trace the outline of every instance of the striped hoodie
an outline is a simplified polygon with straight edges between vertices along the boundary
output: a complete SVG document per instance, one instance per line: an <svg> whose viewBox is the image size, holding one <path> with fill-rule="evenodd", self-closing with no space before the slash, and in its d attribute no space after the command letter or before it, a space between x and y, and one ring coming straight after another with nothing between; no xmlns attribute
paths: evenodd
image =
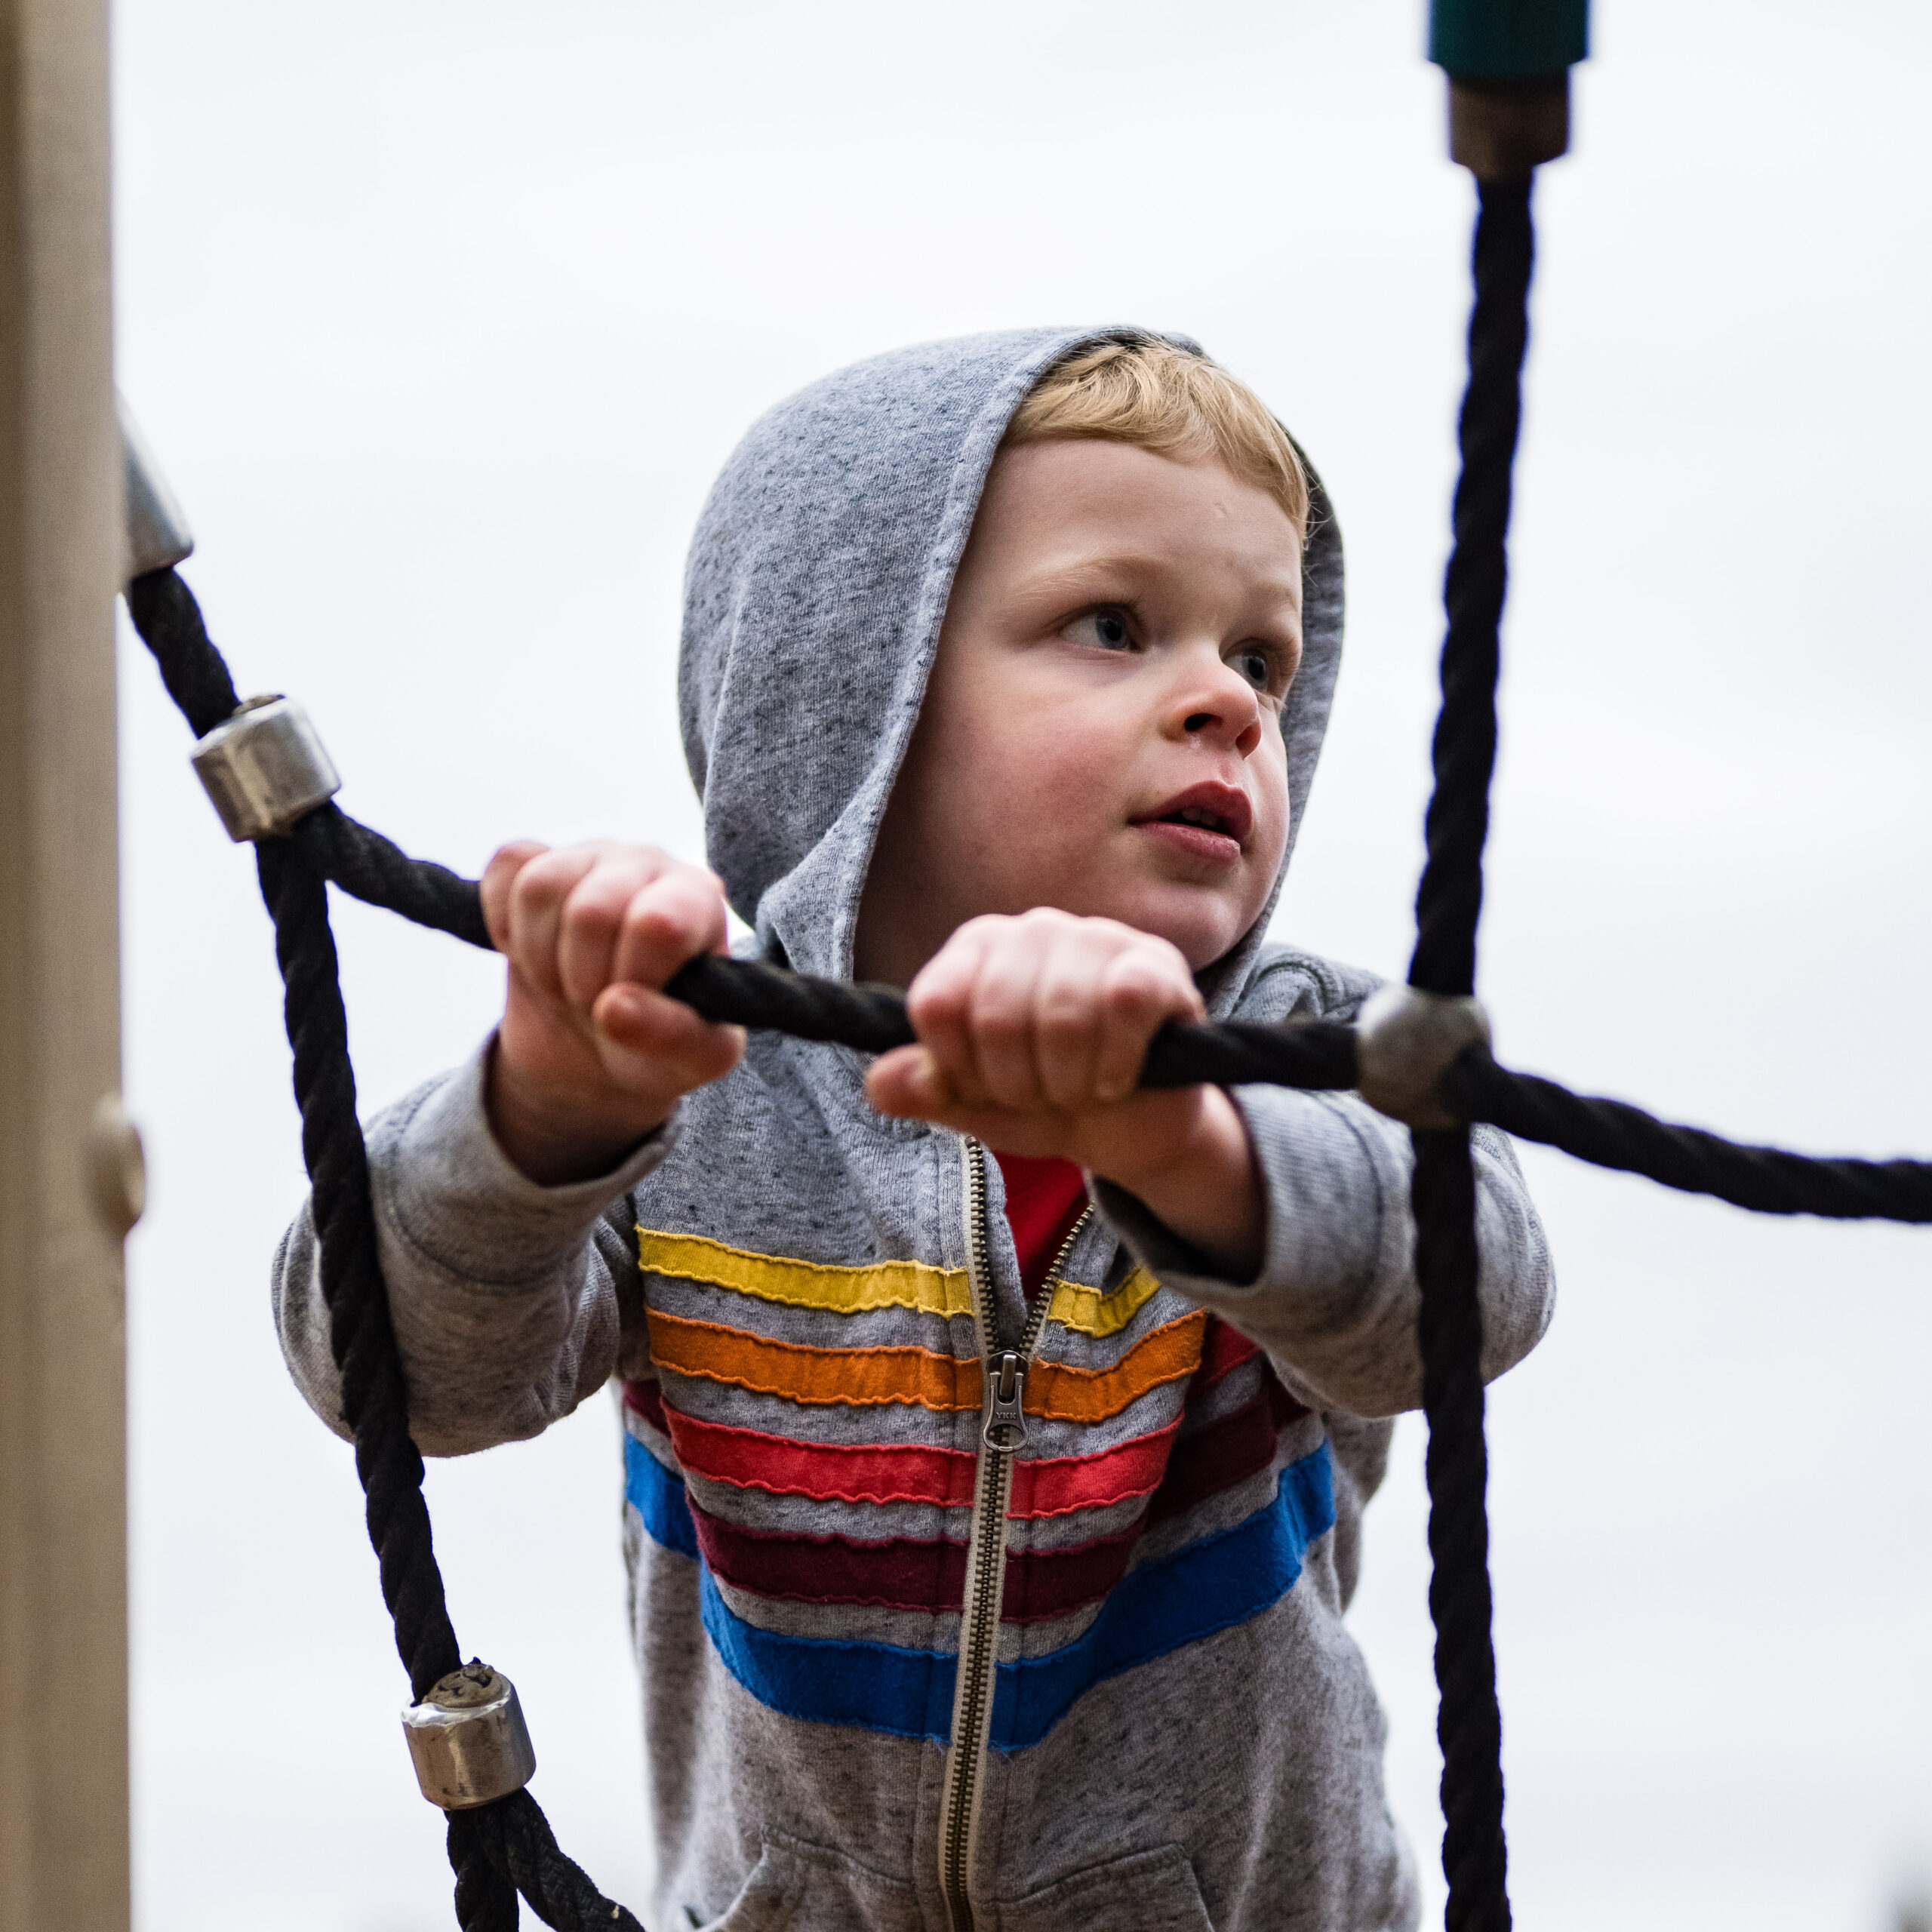
<svg viewBox="0 0 1932 1932"><path fill-rule="evenodd" d="M872 1113L855 1054L756 1035L743 1063L601 1180L543 1189L508 1165L483 1117L481 1054L373 1122L370 1152L386 1268L422 1447L453 1455L534 1435L608 1383L621 1391L626 1557L642 1684L660 1927L810 1932L1390 1932L1416 1921L1414 1874L1381 1793L1382 1717L1343 1617L1392 1414L1419 1401L1405 1135L1352 1097L1238 1090L1269 1191L1266 1260L1252 1281L1221 1281L1134 1199L1101 1183L1036 1297L1023 1291L996 1162L949 1131ZM704 801L709 855L764 957L847 976L860 891L988 464L1020 397L1058 354L1108 331L1035 331L920 346L843 371L778 407L750 431L706 504L692 549L680 688L688 758ZM1486 1371L1500 1374L1542 1334L1552 1289L1543 1238L1506 1143L1478 1134ZM1309 955L1262 943L1266 918L1201 981L1213 1012L1264 1020L1352 1015L1373 982ZM1305 582L1306 655L1283 721L1297 825L1324 728L1341 641L1340 537L1318 486ZM318 1414L340 1427L306 1210L277 1258L277 1315L291 1369Z"/></svg>

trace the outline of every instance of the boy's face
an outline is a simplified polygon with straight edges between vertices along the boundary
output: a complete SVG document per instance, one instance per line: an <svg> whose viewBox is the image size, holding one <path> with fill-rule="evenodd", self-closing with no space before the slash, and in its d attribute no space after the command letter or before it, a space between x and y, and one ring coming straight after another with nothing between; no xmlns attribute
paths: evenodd
<svg viewBox="0 0 1932 1932"><path fill-rule="evenodd" d="M861 975L903 985L967 918L1048 907L1118 920L1170 940L1198 971L1233 947L1266 904L1286 843L1289 807L1281 712L1301 654L1301 552L1292 523L1272 498L1214 462L1181 462L1126 445L1091 440L1051 442L1003 451L995 460L954 584L922 714L889 805L860 909L857 967Z"/></svg>

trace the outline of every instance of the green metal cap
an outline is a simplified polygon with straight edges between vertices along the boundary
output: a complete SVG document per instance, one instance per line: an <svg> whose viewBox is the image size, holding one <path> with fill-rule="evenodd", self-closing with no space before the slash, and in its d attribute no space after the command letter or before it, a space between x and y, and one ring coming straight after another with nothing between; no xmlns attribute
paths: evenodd
<svg viewBox="0 0 1932 1932"><path fill-rule="evenodd" d="M1589 0L1432 0L1429 58L1457 78L1473 80L1525 80L1559 75L1587 55Z"/></svg>

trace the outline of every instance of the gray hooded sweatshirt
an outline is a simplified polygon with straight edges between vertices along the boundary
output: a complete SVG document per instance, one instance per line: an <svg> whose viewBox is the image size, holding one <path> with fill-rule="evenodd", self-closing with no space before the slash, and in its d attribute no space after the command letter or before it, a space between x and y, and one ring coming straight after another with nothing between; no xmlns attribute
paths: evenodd
<svg viewBox="0 0 1932 1932"><path fill-rule="evenodd" d="M1420 1401L1406 1134L1352 1096L1238 1089L1269 1194L1265 1261L1252 1281L1223 1281L1134 1198L1107 1186L1029 1306L994 1162L952 1132L872 1112L856 1054L760 1034L732 1074L686 1098L677 1118L601 1180L542 1189L510 1166L486 1125L481 1056L379 1117L369 1134L383 1257L422 1449L453 1456L534 1435L616 1377L624 1426L625 1528L659 1878L654 1924L742 1932L1380 1932L1416 1922L1414 1874L1381 1790L1383 1720L1343 1616L1357 1572L1361 1510L1381 1476L1391 1416ZM1057 355L1106 331L1034 330L905 349L835 374L774 408L749 432L710 496L691 552L681 683L683 728L713 862L764 954L814 974L849 977L860 894L988 467L1017 401ZM1542 1236L1506 1143L1477 1134L1486 1371L1500 1374L1533 1346L1549 1317L1552 1280ZM1201 980L1214 1013L1267 1020L1352 1015L1373 983L1309 955L1263 944L1266 918ZM1283 717L1297 825L1328 715L1341 639L1340 539L1318 487L1305 568L1305 656ZM285 1353L310 1404L341 1427L307 1211L284 1241L274 1283ZM994 1382L1010 1392L1004 1431L987 1428Z"/></svg>

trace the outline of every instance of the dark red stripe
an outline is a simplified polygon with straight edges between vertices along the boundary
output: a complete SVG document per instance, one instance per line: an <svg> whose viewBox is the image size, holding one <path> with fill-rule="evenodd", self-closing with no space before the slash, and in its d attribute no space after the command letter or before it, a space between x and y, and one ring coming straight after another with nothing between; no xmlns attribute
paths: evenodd
<svg viewBox="0 0 1932 1932"><path fill-rule="evenodd" d="M753 1594L799 1601L866 1605L919 1611L958 1611L962 1608L967 1552L963 1543L900 1539L868 1543L840 1537L811 1537L756 1531L726 1522L692 1504L691 1511L700 1552L718 1579Z"/></svg>
<svg viewBox="0 0 1932 1932"><path fill-rule="evenodd" d="M1280 1429L1308 1414L1268 1372L1263 1387L1250 1401L1177 1443L1167 1475L1149 1505L1149 1521L1168 1518L1250 1478L1269 1466L1275 1457Z"/></svg>
<svg viewBox="0 0 1932 1932"><path fill-rule="evenodd" d="M872 1606L920 1612L958 1612L963 1607L967 1551L959 1542L894 1539L871 1542L837 1537L804 1537L753 1530L726 1521L691 1505L700 1548L714 1574L723 1581L755 1595L793 1601ZM1140 1525L1125 1532L1069 1549L1008 1552L1002 1618L1012 1623L1060 1617L1104 1595L1123 1574Z"/></svg>
<svg viewBox="0 0 1932 1932"><path fill-rule="evenodd" d="M1202 1361L1195 1377L1197 1386L1211 1386L1260 1352L1257 1343L1215 1315L1210 1314L1203 1342Z"/></svg>

